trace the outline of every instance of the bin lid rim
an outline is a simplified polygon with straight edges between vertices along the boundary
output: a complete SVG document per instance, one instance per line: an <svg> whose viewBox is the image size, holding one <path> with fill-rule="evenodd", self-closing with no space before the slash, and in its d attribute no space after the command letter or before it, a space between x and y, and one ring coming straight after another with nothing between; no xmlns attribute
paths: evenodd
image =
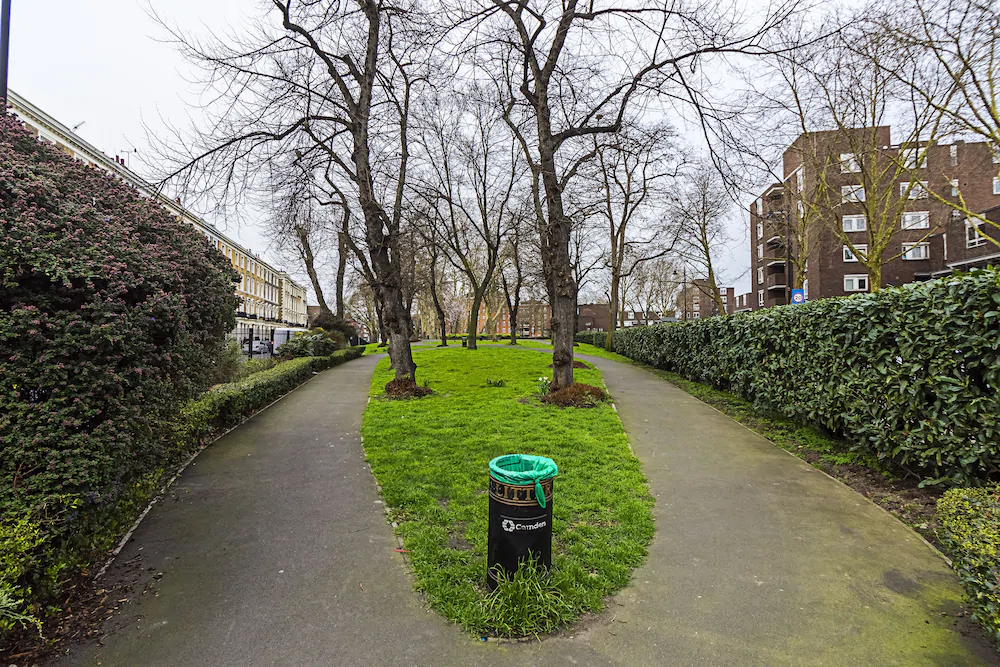
<svg viewBox="0 0 1000 667"><path fill-rule="evenodd" d="M490 474L499 481L510 484L527 484L555 477L558 473L558 467L552 459L547 457L523 454L509 454L494 458L489 463ZM506 466L520 466L531 465L530 470L510 470Z"/></svg>

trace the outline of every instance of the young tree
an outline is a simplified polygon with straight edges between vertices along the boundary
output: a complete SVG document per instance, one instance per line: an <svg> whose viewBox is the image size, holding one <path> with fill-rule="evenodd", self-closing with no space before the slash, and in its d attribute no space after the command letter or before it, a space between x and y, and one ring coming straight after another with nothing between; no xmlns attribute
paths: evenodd
<svg viewBox="0 0 1000 667"><path fill-rule="evenodd" d="M721 178L710 165L704 164L686 176L684 185L678 188L678 194L668 200L668 214L676 234L676 250L679 257L686 263L694 268L696 274L704 274L710 296L721 314L726 312L719 287L717 267L715 258L719 250L728 240L725 222L726 216L732 208L732 201Z"/></svg>
<svg viewBox="0 0 1000 667"><path fill-rule="evenodd" d="M710 0L683 5L646 0L595 2L568 0L560 3L526 0L466 0L452 4L457 27L469 30L461 47L479 58L478 64L498 84L506 119L515 134L534 176L535 197L541 211L540 245L543 271L552 312L553 362L552 388L556 390L573 384L573 343L578 285L574 279L570 246L574 226L566 211L563 194L582 164L593 158L592 138L617 133L628 111L661 94L703 109L709 85L697 79L698 66L711 56L758 55L769 51L764 39L797 8L798 0L789 0L755 22L737 8ZM705 113L699 119L712 122Z"/></svg>

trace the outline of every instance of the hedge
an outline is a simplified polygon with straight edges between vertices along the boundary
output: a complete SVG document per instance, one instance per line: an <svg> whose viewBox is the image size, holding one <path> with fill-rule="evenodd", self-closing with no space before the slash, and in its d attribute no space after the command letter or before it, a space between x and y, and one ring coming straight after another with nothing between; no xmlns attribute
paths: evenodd
<svg viewBox="0 0 1000 667"><path fill-rule="evenodd" d="M974 618L982 625L989 637L1000 646L1000 485L988 488L956 489L949 490L938 501L937 505L940 528L938 532L943 544L953 559L953 566L957 572L972 606Z"/></svg>
<svg viewBox="0 0 1000 667"><path fill-rule="evenodd" d="M996 476L1000 467L1000 395L1000 274L995 268L866 294L689 321L623 329L614 333L613 350L627 357L733 393L804 423L818 424L910 472L929 484L977 486Z"/></svg>
<svg viewBox="0 0 1000 667"><path fill-rule="evenodd" d="M105 546L109 546L122 534L172 471L170 463L194 452L222 430L234 426L307 380L315 373L360 357L365 347L354 347L337 351L328 357L307 357L290 360L236 382L217 386L200 396L187 402L170 424L173 428L166 439L171 442L175 456L134 486L126 504L117 506L117 511L103 523ZM47 582L51 588L60 578L61 563L57 562L58 552L51 548L51 525L33 515L5 515L0 523L0 635L15 625L38 624L37 620L25 612L41 616L38 604L46 599L42 591L34 590L26 577L32 573L45 573L55 580ZM89 532L94 527L86 522L75 525L78 530ZM70 537L83 538L89 543L89 535ZM92 555L81 553L80 558Z"/></svg>

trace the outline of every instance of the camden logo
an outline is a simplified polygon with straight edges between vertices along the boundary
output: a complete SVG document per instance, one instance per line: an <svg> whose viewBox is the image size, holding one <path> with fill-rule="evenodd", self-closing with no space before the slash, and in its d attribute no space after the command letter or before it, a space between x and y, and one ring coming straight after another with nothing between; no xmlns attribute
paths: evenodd
<svg viewBox="0 0 1000 667"><path fill-rule="evenodd" d="M501 524L502 529L506 532L525 531L531 531L546 527L547 525L547 521L539 521L532 524L520 524L508 519L504 519Z"/></svg>

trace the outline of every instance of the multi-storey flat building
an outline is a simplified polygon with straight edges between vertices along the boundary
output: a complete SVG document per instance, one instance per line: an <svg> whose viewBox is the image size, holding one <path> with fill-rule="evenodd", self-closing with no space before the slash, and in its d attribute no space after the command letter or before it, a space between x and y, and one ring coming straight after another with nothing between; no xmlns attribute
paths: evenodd
<svg viewBox="0 0 1000 667"><path fill-rule="evenodd" d="M530 299L520 302L518 309L516 333L519 338L543 338L548 336L550 332L549 325L551 318L551 309L548 304L537 300ZM495 332L498 336L509 336L511 332L510 316L505 304L501 313L496 313ZM485 304L480 309L478 320L478 334L485 334L489 331Z"/></svg>
<svg viewBox="0 0 1000 667"><path fill-rule="evenodd" d="M611 318L610 305L606 303L594 303L592 304L579 304L577 310L577 331L607 331L611 325ZM624 309L621 313L621 328L629 328L653 323L661 320L661 314L651 311L641 311Z"/></svg>
<svg viewBox="0 0 1000 667"><path fill-rule="evenodd" d="M739 296L739 310L762 308L788 303L792 287L799 286L808 300L871 291L870 276L842 236L846 236L859 254L867 251L872 225L864 213L865 190L857 156L849 152L850 142L837 132L819 132L801 135L783 154L783 182L770 185L750 206L752 292ZM990 240L1000 238L997 229L968 220L949 205L929 195L929 191L954 202L963 197L967 209L1000 219L1000 183L997 154L985 143L924 144L917 146L892 145L890 127L857 129L872 136L880 157L908 167L906 171L882 170L877 173L899 176L899 182L875 184L875 188L891 188L892 198L883 210L899 210L899 215L889 222L895 226L884 256L882 286L899 285L1000 262L1000 247ZM798 225L810 209L816 219L803 227L807 246L800 258L793 225ZM825 205L808 207L819 197L821 177ZM818 175L820 163L839 167ZM829 198L831 192L839 195L835 201ZM798 277L794 266L801 265Z"/></svg>
<svg viewBox="0 0 1000 667"><path fill-rule="evenodd" d="M305 327L307 322L306 307L306 288L297 283L286 273L272 266L203 219L182 206L179 199L173 200L163 195L154 187L128 168L120 155L112 159L77 135L72 130L12 91L8 91L8 102L12 111L39 140L52 144L74 158L94 167L107 171L135 188L142 195L157 201L179 220L192 226L204 235L209 244L228 258L241 277L236 289L236 293L240 300L237 313L237 324L232 336L239 340L255 339L272 341L274 329L280 327Z"/></svg>
<svg viewBox="0 0 1000 667"><path fill-rule="evenodd" d="M681 285L681 289L678 295L676 316L678 320L698 319L702 317L709 317L721 314L714 298L709 282L704 279L694 279L686 285ZM732 314L736 308L736 299L734 287L719 287L720 296L725 309L723 314Z"/></svg>

